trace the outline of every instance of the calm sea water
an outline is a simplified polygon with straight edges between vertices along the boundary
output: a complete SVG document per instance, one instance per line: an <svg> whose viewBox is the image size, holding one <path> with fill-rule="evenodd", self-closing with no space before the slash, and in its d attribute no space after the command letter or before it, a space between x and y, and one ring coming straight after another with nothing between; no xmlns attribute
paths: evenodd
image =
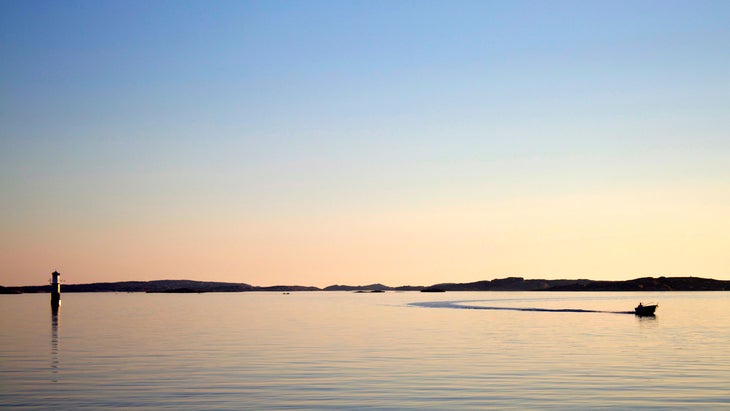
<svg viewBox="0 0 730 411"><path fill-rule="evenodd" d="M417 292L370 294L339 292L307 292L303 293L159 294L64 294L60 314L51 315L48 294L0 295L0 408L27 409L275 409L357 409L408 410L439 409L730 409L730 293L580 293L500 292L426 294ZM657 301L660 305L655 318L641 318L612 312L629 310L640 301ZM526 308L608 311L600 312L521 311Z"/></svg>

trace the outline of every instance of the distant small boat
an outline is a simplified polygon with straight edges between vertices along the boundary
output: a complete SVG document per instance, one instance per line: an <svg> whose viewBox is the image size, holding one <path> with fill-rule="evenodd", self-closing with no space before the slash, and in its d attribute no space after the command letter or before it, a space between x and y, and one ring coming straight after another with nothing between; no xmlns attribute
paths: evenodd
<svg viewBox="0 0 730 411"><path fill-rule="evenodd" d="M640 316L654 316L655 311L658 306L658 304L654 304L644 305L642 303L638 303L640 304L635 308L635 315Z"/></svg>

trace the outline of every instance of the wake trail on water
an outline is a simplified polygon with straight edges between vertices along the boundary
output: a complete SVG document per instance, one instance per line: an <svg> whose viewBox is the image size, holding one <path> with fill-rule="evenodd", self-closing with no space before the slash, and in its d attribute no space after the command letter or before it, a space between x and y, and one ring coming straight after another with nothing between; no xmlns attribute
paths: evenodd
<svg viewBox="0 0 730 411"><path fill-rule="evenodd" d="M509 307L489 306L466 304L481 301L479 300L472 300L468 301L445 301L423 302L419 302L408 304L414 306L430 308L444 308L459 309L482 310L520 311L533 312L560 312L583 313L600 313L623 314L634 314L634 311L614 311L598 310L567 308L550 308L528 307Z"/></svg>

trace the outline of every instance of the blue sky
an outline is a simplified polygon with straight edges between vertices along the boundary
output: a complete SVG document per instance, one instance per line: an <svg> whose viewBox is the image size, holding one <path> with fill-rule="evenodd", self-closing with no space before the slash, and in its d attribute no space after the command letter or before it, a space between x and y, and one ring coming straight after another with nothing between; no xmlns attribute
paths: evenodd
<svg viewBox="0 0 730 411"><path fill-rule="evenodd" d="M324 285L333 282L427 283L492 278L504 275L619 278L664 274L727 277L728 257L717 251L730 244L726 235L730 144L729 121L730 5L724 1L642 2L526 1L512 2L180 2L5 1L0 6L0 177L3 262L0 271L1 284L24 283L62 266L81 280L185 278ZM528 220L536 227L550 226L547 237L579 232L558 249L567 255L587 236L595 247L585 255L596 256L601 248L626 250L625 238L651 242L656 249L645 256L618 254L605 264L560 263L543 254L528 233L515 229L492 233L479 210L512 209L503 219L507 228ZM577 204L582 219L626 224L625 237L604 227L575 227L575 221L558 211L523 217L534 204ZM381 235L399 240L383 247L376 239ZM657 199L678 209L657 211ZM79 238L59 248L59 238ZM150 244L131 247L141 235ZM637 228L657 215L656 225ZM668 236L655 227L675 227ZM698 212L716 222L697 221ZM328 263L337 254L351 257ZM400 226L410 216L424 216Z"/></svg>

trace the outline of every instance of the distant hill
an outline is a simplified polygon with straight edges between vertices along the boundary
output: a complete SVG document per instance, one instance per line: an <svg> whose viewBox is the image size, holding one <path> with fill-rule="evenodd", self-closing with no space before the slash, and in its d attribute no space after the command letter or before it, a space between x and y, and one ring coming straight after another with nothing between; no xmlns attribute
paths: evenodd
<svg viewBox="0 0 730 411"><path fill-rule="evenodd" d="M105 283L75 284L62 284L62 292L177 292L232 292L255 291L291 291L320 290L315 287L287 286L261 287L254 286L244 283L210 282L187 280L157 280L153 281L136 281ZM38 286L6 287L6 288L24 293L50 292L50 285Z"/></svg>
<svg viewBox="0 0 730 411"><path fill-rule="evenodd" d="M410 285L394 287L387 286L379 283L374 284L353 286L347 285L332 285L324 288L323 291L419 291L426 287L420 286L410 286Z"/></svg>
<svg viewBox="0 0 730 411"><path fill-rule="evenodd" d="M317 287L311 286L286 285L276 285L278 286L254 287L253 291L279 291L283 292L294 291L321 291L321 289Z"/></svg>
<svg viewBox="0 0 730 411"><path fill-rule="evenodd" d="M469 283L451 283L437 284L430 287L450 291L725 291L730 290L730 281L725 281L695 277L660 277L656 278L646 277L623 281L599 281L583 279L573 280L549 280L535 279L527 280L521 277L509 277L502 279L497 279L490 281L481 281Z"/></svg>
<svg viewBox="0 0 730 411"><path fill-rule="evenodd" d="M646 277L623 281L599 281L583 279L572 280L566 279L553 280L537 279L525 279L521 277L508 277L503 279L486 280L467 283L441 283L426 287L422 286L410 286L390 287L379 283L367 285L352 286L348 285L332 285L322 289L312 286L282 285L261 287L242 283L210 282L187 280L168 280L113 282L82 284L62 284L62 292L147 292L184 293L274 291L280 292L301 291L418 291L422 290L465 291L730 291L730 281L716 280L697 277ZM50 293L50 284L41 286L0 287L0 294L37 293Z"/></svg>
<svg viewBox="0 0 730 411"><path fill-rule="evenodd" d="M324 288L323 291L381 291L392 290L393 288L378 283L376 284L352 286L346 285L332 285Z"/></svg>
<svg viewBox="0 0 730 411"><path fill-rule="evenodd" d="M726 291L730 290L730 281L726 281L702 278L698 277L644 277L631 280L623 281L589 281L580 283L556 285L545 290L549 291Z"/></svg>
<svg viewBox="0 0 730 411"><path fill-rule="evenodd" d="M14 287L6 287L0 286L0 294L21 294L22 292L18 290Z"/></svg>
<svg viewBox="0 0 730 411"><path fill-rule="evenodd" d="M554 287L581 284L592 281L590 280L550 280L536 279L526 280L521 277L510 277L502 279L486 280L468 283L442 283L433 285L429 288L439 289L447 291L538 291L547 290Z"/></svg>

